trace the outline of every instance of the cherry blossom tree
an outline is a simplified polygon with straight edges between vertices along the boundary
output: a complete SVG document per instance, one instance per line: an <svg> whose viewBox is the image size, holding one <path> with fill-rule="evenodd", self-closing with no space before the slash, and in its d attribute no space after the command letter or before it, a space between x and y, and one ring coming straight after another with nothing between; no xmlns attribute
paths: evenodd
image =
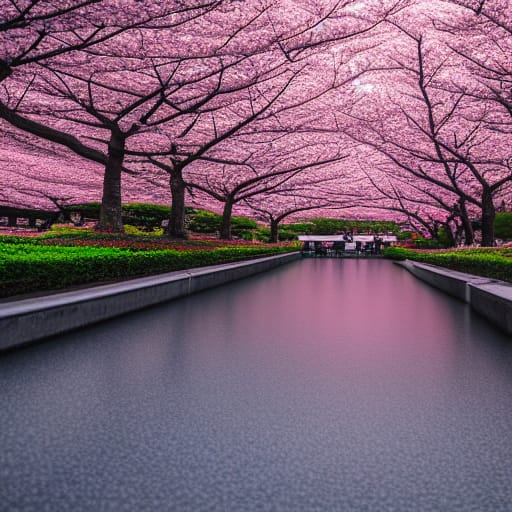
<svg viewBox="0 0 512 512"><path fill-rule="evenodd" d="M101 69L107 58L123 60L128 71L134 71L133 60L139 58L139 66L134 72L150 69L148 62L159 69L175 66L174 75L189 76L188 85L208 82L207 78L224 77L226 68L255 56L250 63L262 76L272 68L277 57L281 67L304 62L317 48L336 47L342 41L365 35L375 28L397 6L398 2L384 2L382 7L360 11L362 6L350 1L333 1L321 6L306 2L267 4L258 2L250 9L241 9L236 1L200 2L167 2L164 7L147 2L129 2L121 13L114 2L82 2L79 7L70 3L52 4L42 1L31 7L12 2L13 10L7 19L11 24L10 41L30 35L32 42L25 48L12 50L13 55L4 60L11 68L3 75L11 77L12 68L30 68L5 89L4 100L0 106L0 115L14 126L68 147L82 156L106 165L107 176L120 175L127 136L154 133L155 124L149 129L140 130L137 123L148 124L144 114L120 135L120 117L107 107L97 108L98 101L94 93L101 87L113 105L121 94L130 95L132 91L109 85L105 73L120 80L121 70ZM119 228L119 186L113 184L117 178L105 180L103 227ZM179 115L192 114L193 108L182 106L187 99L191 102L194 96L168 98L169 84L160 83L160 105L150 107L153 119L157 119L162 106L167 107L167 121L176 121L168 111L179 105ZM51 115L47 100L20 114L20 106L27 103L31 93L57 94L64 107L58 111L58 128L45 118ZM154 97L155 88L145 95L138 90L141 101L123 105L124 116L128 117ZM173 127L175 138L177 129L189 129L199 123L188 120ZM86 138L76 134L76 124L88 127ZM63 100L73 100L83 111L72 110ZM97 132L102 130L110 130L109 141ZM41 83L44 79L52 89L43 90ZM147 150L129 148L131 152L140 154ZM41 29L41 23L48 24L51 19L54 23ZM171 52L161 52L164 47L173 48ZM195 82L189 78L195 71L196 75ZM294 17L282 15L293 11ZM44 75L53 73L53 80ZM195 108L201 103L197 96ZM115 118L105 116L105 110ZM100 71L105 75L98 80Z"/></svg>
<svg viewBox="0 0 512 512"><path fill-rule="evenodd" d="M347 155L341 153L337 150L329 152L323 146L323 153L316 153L313 161L305 156L297 155L298 151L294 151L270 164L266 159L258 166L255 157L250 161L240 165L223 166L218 173L212 172L208 173L206 179L194 179L194 174L190 173L190 186L210 196L223 204L222 222L220 236L224 239L231 239L231 218L233 209L235 205L252 198L272 192L278 192L286 188L290 189L292 180L303 184L308 182L307 174L309 170L324 171L328 168L333 172L332 166L345 159ZM301 152L307 152L315 147L300 147ZM328 179L327 177L321 178L313 178L318 182Z"/></svg>
<svg viewBox="0 0 512 512"><path fill-rule="evenodd" d="M121 230L120 213L122 174L136 173L141 187L156 187L164 179L170 183L173 210L169 231L176 236L184 236L185 190L203 198L208 189L210 200L225 207L250 203L278 215L283 193L291 198L295 188L298 202L307 180L322 179L334 169L338 177L325 192L318 182L310 196L330 202L336 194L341 209L354 191L359 200L355 215L370 215L371 208L404 216L435 237L441 226L456 233L463 228L468 244L473 240L471 219L482 218L483 244L492 244L494 207L510 197L512 175L510 155L511 117L511 33L509 3L505 0L382 0L270 1L202 0L159 2L126 0L121 10L116 0L37 1L10 0L0 16L0 111L5 155L20 148L20 130L35 137L31 153L55 163L55 143L87 160L84 169L104 168L102 226ZM299 144L310 153L295 161L285 159L290 150L298 151ZM360 143L358 153L348 150L344 132ZM340 163L326 163L332 157L351 154ZM63 187L63 183L52 183L49 169L48 186ZM53 197L70 195L47 190ZM71 184L76 167L67 173ZM249 191L262 193L242 198ZM315 170L314 162L326 162ZM23 171L28 178L36 173Z"/></svg>
<svg viewBox="0 0 512 512"><path fill-rule="evenodd" d="M299 175L300 184L290 183L285 187L280 187L278 192L272 191L258 195L253 198L244 198L243 203L249 207L258 219L268 223L270 231L269 242L274 243L279 242L279 226L284 220L307 212L318 211L339 210L343 208L354 208L358 203L357 199L351 204L347 203L343 206L326 198L320 186L325 186L332 182L332 178L318 178L306 181Z"/></svg>
<svg viewBox="0 0 512 512"><path fill-rule="evenodd" d="M105 175L101 217L99 227L121 230L121 195L120 180L126 139L140 129L136 122L145 122L157 108L153 100L165 90L166 84L161 82L145 91L117 88L118 96L111 101L120 101L119 96L124 94L124 103L116 115L105 106L105 91L110 90L108 80L120 80L123 71L131 71L133 81L143 75L143 66L133 67L133 60L141 62L140 50L129 62L126 54L140 48L143 29L152 33L173 29L211 11L219 2L192 2L186 5L178 1L155 7L146 2L128 2L121 11L115 2L82 2L78 5L68 2L33 2L24 6L13 1L5 22L2 26L9 37L6 41L7 57L2 60L4 67L3 78L11 77L13 69L23 66L23 72L16 75L4 88L4 99L0 106L0 116L16 127L48 140L64 145L82 156L105 165ZM97 131L102 128L109 131L109 136L103 147L95 147L85 143L74 132L74 125L80 124ZM48 94L56 95L64 103L56 109L54 103L49 104ZM111 68L114 57L126 59L116 70ZM138 114L127 128L120 126L121 121ZM47 118L56 115L61 122L57 129ZM79 112L69 107L69 101L73 101L83 110ZM103 104L97 108L98 96L102 96ZM93 133L88 136L98 140L101 136ZM106 60L110 63L105 66L97 62ZM25 47L17 41L30 41ZM146 113L140 113L142 106L146 106ZM40 118L30 118L35 112ZM46 82L46 90L42 87L41 82ZM63 126L63 119L71 122ZM26 102L33 102L26 108Z"/></svg>
<svg viewBox="0 0 512 512"><path fill-rule="evenodd" d="M463 215L466 203L475 204L481 211L483 245L492 245L494 241L493 231L494 221L494 199L512 179L508 156L500 138L492 128L500 114L481 98L477 99L463 91L454 91L449 87L453 80L453 67L457 65L457 57L448 46L431 34L424 35L416 29L410 30L399 24L395 24L403 37L398 48L394 47L389 67L395 69L395 78L400 85L393 93L386 91L385 98L386 105L372 119L363 113L365 134L360 126L356 139L367 143L387 157L394 165L394 173L406 172L415 178L456 196L460 207L458 213ZM469 228L466 233L466 241L471 242ZM467 219L462 218L464 225L469 226Z"/></svg>

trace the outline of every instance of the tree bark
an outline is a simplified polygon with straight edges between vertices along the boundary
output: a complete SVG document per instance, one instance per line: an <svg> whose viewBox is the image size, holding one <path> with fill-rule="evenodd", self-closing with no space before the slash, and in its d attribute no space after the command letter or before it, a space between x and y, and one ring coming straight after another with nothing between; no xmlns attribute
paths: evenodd
<svg viewBox="0 0 512 512"><path fill-rule="evenodd" d="M105 168L103 183L103 191L99 222L96 227L97 231L124 232L122 217L121 182L122 169L125 152L125 136L120 130L112 130L108 148L108 156Z"/></svg>
<svg viewBox="0 0 512 512"><path fill-rule="evenodd" d="M279 241L279 234L278 232L279 220L275 219L272 218L270 222L270 243L278 243Z"/></svg>
<svg viewBox="0 0 512 512"><path fill-rule="evenodd" d="M12 69L8 64L8 63L1 59L0 60L0 82L1 82L7 78L12 74Z"/></svg>
<svg viewBox="0 0 512 512"><path fill-rule="evenodd" d="M182 169L180 168L174 168L171 172L170 181L169 179L172 201L171 208L171 212L168 225L166 231L166 235L172 238L186 239L187 237L185 226L185 196L186 192L185 181L183 180Z"/></svg>
<svg viewBox="0 0 512 512"><path fill-rule="evenodd" d="M460 208L459 211L459 215L461 220L464 233L465 245L472 245L474 242L474 233L472 224L467 211L466 204L464 200L460 200L459 203Z"/></svg>
<svg viewBox="0 0 512 512"><path fill-rule="evenodd" d="M233 205L233 202L231 198L228 198L225 203L222 218L221 228L220 233L220 238L224 240L231 240L232 236L231 231L231 221Z"/></svg>
<svg viewBox="0 0 512 512"><path fill-rule="evenodd" d="M496 212L493 201L492 192L488 187L484 187L482 195L482 240L481 245L484 247L491 247L495 245L494 226Z"/></svg>

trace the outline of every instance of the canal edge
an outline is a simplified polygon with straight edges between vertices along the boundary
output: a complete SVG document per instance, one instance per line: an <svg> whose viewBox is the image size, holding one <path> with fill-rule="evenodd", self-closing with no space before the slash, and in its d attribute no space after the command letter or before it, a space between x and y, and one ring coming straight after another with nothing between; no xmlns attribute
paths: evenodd
<svg viewBox="0 0 512 512"><path fill-rule="evenodd" d="M407 259L407 260L393 262L407 270L417 278L470 305L471 309L490 322L495 326L512 337L512 284L503 281L482 277Z"/></svg>
<svg viewBox="0 0 512 512"><path fill-rule="evenodd" d="M0 352L19 347L119 316L224 284L275 268L287 263L302 258L299 252L284 254L212 266L195 268L128 280L116 283L11 302L0 303Z"/></svg>

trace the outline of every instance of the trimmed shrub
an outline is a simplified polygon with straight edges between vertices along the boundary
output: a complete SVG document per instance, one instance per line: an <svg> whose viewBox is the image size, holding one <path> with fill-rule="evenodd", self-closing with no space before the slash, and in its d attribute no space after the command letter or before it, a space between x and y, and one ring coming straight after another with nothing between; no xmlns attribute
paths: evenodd
<svg viewBox="0 0 512 512"><path fill-rule="evenodd" d="M285 231L293 232L298 235L299 234L311 234L313 229L314 225L313 223L295 223L293 224L282 224L279 229Z"/></svg>
<svg viewBox="0 0 512 512"><path fill-rule="evenodd" d="M201 210L192 215L188 225L189 230L197 233L212 234L221 230L222 216L213 212L205 210ZM231 230L233 235L241 238L252 240L252 230L258 229L257 223L252 219L246 217L234 216L231 219Z"/></svg>
<svg viewBox="0 0 512 512"><path fill-rule="evenodd" d="M2 242L0 257L0 280L2 284L1 296L9 296L41 290L54 290L82 284L103 282L160 273L189 268L223 263L287 252L293 249L280 247L224 247L202 250L132 250L128 248L100 247L83 246L79 247L37 245L32 243L10 243Z"/></svg>
<svg viewBox="0 0 512 512"><path fill-rule="evenodd" d="M500 239L507 240L512 240L512 212L505 212L501 213L497 213L495 220L495 237Z"/></svg>
<svg viewBox="0 0 512 512"><path fill-rule="evenodd" d="M128 203L122 205L122 217L123 223L148 229L161 226L162 221L169 218L171 210L168 206L146 203ZM64 210L69 214L76 213L80 213L83 218L87 218L95 220L99 220L101 203L97 202L69 205Z"/></svg>
<svg viewBox="0 0 512 512"><path fill-rule="evenodd" d="M67 206L63 209L69 214L76 213L81 213L82 218L86 218L95 220L99 220L100 213L101 203L97 202L91 202L89 203L81 203Z"/></svg>
<svg viewBox="0 0 512 512"><path fill-rule="evenodd" d="M161 226L162 221L169 219L171 208L167 206L143 203L131 203L129 204L124 204L122 208L123 216L123 223L135 226L142 227L146 229L150 229Z"/></svg>
<svg viewBox="0 0 512 512"><path fill-rule="evenodd" d="M231 220L231 229L233 235L241 237L245 234L252 236L252 231L257 229L257 223L252 219L245 217L233 216Z"/></svg>
<svg viewBox="0 0 512 512"><path fill-rule="evenodd" d="M188 229L192 231L197 233L212 234L219 231L221 226L222 219L220 215L206 210L200 210L195 213L191 218L188 224Z"/></svg>
<svg viewBox="0 0 512 512"><path fill-rule="evenodd" d="M339 219L321 218L316 218L311 221L312 227L310 232L311 234L330 235L338 233L342 231L345 232L353 231L362 232L368 231L375 232L390 232L397 233L399 230L399 225L394 222L388 221L356 221Z"/></svg>
<svg viewBox="0 0 512 512"><path fill-rule="evenodd" d="M384 250L384 256L391 259L400 260L408 259L421 262L444 267L463 272L490 278L508 281L512 281L512 249L476 249L428 252L419 252L414 250L398 247L392 247Z"/></svg>
<svg viewBox="0 0 512 512"><path fill-rule="evenodd" d="M297 233L292 230L290 230L286 228L279 228L279 240L282 241L289 241L296 240L297 238Z"/></svg>

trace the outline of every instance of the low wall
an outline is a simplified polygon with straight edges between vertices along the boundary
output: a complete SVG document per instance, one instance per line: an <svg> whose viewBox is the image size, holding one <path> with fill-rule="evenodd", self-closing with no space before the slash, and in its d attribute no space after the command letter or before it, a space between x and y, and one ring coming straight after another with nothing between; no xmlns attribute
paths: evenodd
<svg viewBox="0 0 512 512"><path fill-rule="evenodd" d="M405 268L415 276L433 286L469 304L471 308L507 334L512 335L512 284L506 282L459 272L444 268L418 262L408 260L396 263Z"/></svg>
<svg viewBox="0 0 512 512"><path fill-rule="evenodd" d="M512 285L500 285L499 282L477 285L469 284L471 299L471 307L477 312L499 327L508 334L512 336Z"/></svg>
<svg viewBox="0 0 512 512"><path fill-rule="evenodd" d="M53 295L4 303L0 304L0 350L5 350L89 325L94 323L223 284L274 268L278 266L300 258L300 253L289 253L282 255L272 256L239 262L173 272L79 290L59 293Z"/></svg>

